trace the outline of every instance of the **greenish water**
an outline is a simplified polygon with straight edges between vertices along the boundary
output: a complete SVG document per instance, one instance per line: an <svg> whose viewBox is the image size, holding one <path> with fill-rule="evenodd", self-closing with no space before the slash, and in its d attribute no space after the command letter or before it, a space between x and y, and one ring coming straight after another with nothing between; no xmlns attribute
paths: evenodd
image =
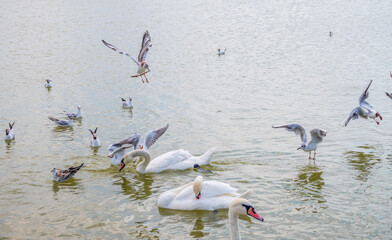
<svg viewBox="0 0 392 240"><path fill-rule="evenodd" d="M252 189L250 200L265 222L258 222L246 217L239 218L242 239L391 239L392 205L392 102L383 92L392 90L391 67L392 51L392 3L388 1L273 2L259 1L97 1L3 1L0 7L1 26L0 125L5 129L9 122L15 121L16 140L10 142L0 141L0 239L50 239L57 238L110 239L227 239L229 235L227 211L179 211L159 209L156 205L159 194L193 180L199 174L206 180L218 180L228 183L242 192ZM109 145L136 132L144 133L167 124L171 126L150 150L153 157L175 149L183 148L198 156L211 147L216 147L209 173L190 170L140 175L132 166L121 172L107 160L107 149ZM129 77L136 73L136 66L128 59L108 49L100 41L104 39L136 56L144 30L149 30L153 46L147 57L151 70L148 85ZM317 150L317 161L309 161L305 152L295 150L300 144L299 137L282 130L272 129L271 124L301 123L308 131L315 127L327 130L327 136ZM358 103L359 94L372 78L369 101L380 112L384 119L378 127L372 120L354 120L344 129L338 125ZM62 117L62 110L75 111L77 104L82 106L83 118L68 129L55 127L47 116ZM59 169L82 163L87 165L69 181L58 183L51 180L50 171L54 165ZM88 130L96 127L103 146L98 151L89 147L90 135ZM120 97L132 96L135 107L131 112L122 108ZM43 87L45 78L53 79L53 88L49 91ZM216 48L228 48L225 56L216 56Z"/></svg>

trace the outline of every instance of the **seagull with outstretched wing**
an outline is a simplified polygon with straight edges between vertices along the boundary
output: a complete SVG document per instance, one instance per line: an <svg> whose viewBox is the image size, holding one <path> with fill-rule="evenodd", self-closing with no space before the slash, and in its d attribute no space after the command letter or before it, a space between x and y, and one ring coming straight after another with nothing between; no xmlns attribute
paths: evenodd
<svg viewBox="0 0 392 240"><path fill-rule="evenodd" d="M143 84L144 83L143 76L144 76L148 84L148 80L145 74L150 71L149 65L146 61L146 57L150 47L152 47L150 35L148 31L146 31L143 36L143 38L140 51L137 60L134 58L129 54L123 51L122 51L115 46L103 40L101 41L105 44L104 45L113 50L132 59L137 65L138 66L137 75L133 75L132 77L136 77L140 76L142 80Z"/></svg>

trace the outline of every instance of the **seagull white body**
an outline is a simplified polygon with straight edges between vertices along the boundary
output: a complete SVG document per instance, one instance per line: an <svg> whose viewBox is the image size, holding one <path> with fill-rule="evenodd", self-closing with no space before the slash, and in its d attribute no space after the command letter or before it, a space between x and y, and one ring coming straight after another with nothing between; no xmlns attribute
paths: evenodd
<svg viewBox="0 0 392 240"><path fill-rule="evenodd" d="M53 82L49 79L47 79L45 85L46 88L51 88L52 86L51 82Z"/></svg>
<svg viewBox="0 0 392 240"><path fill-rule="evenodd" d="M226 51L226 49L223 51L222 52L219 48L218 50L218 55L224 55Z"/></svg>
<svg viewBox="0 0 392 240"><path fill-rule="evenodd" d="M214 181L203 181L203 176L198 176L194 181L177 188L164 192L158 197L158 207L170 209L185 210L208 210L212 211L218 209L225 209L229 208L231 202L240 195L237 191L237 189L232 187L228 184L213 180Z"/></svg>
<svg viewBox="0 0 392 240"><path fill-rule="evenodd" d="M354 120L359 118L360 117L366 119L370 118L373 119L379 126L379 122L375 119L378 117L382 120L382 116L374 109L372 105L369 104L366 100L369 96L369 88L372 82L372 79L361 95L359 99L359 107L354 108L346 118L341 124L341 126L346 127L350 121L350 120Z"/></svg>
<svg viewBox="0 0 392 240"><path fill-rule="evenodd" d="M121 164L122 158L125 154L124 150L127 148L133 147L135 151L135 149L143 149L147 151L165 132L168 128L168 123L167 125L158 129L149 132L146 136L144 142L144 144L141 144L141 134L136 133L131 136L132 137L127 138L115 143L111 144L108 148L109 153L108 157L110 158L112 165L117 165ZM127 146L122 146L124 145L129 145Z"/></svg>
<svg viewBox="0 0 392 240"><path fill-rule="evenodd" d="M148 31L146 31L143 36L143 38L140 51L137 60L127 53L122 51L113 45L103 40L101 41L105 44L104 45L113 50L132 59L137 65L138 66L138 70L137 71L138 75L134 77L140 76L142 80L143 84L144 83L143 76L144 76L148 84L148 80L145 74L150 71L149 65L146 61L146 57L149 50L152 46L151 42L151 38Z"/></svg>
<svg viewBox="0 0 392 240"><path fill-rule="evenodd" d="M90 142L90 146L93 147L100 147L101 145L101 143L98 137L97 136L97 131L98 127L96 127L96 128L93 132L90 128L89 130L92 135L91 141Z"/></svg>
<svg viewBox="0 0 392 240"><path fill-rule="evenodd" d="M53 179L54 180L60 182L64 181L74 176L74 174L80 170L83 166L84 164L83 162L80 166L76 167L72 167L65 169L57 171L56 168L53 168L51 171Z"/></svg>
<svg viewBox="0 0 392 240"><path fill-rule="evenodd" d="M13 125L14 127L15 122L11 123L13 124L9 123L9 128L5 129L6 137L5 135L5 140L11 140L15 139L15 135Z"/></svg>
<svg viewBox="0 0 392 240"><path fill-rule="evenodd" d="M65 113L65 114L73 119L77 119L82 117L81 108L81 107L79 104L77 107L77 112L75 113Z"/></svg>
<svg viewBox="0 0 392 240"><path fill-rule="evenodd" d="M134 107L132 103L132 97L129 97L129 101L127 101L123 98L121 98L122 100L122 106L125 108L132 108Z"/></svg>
<svg viewBox="0 0 392 240"><path fill-rule="evenodd" d="M68 120L60 120L49 116L49 119L55 123L56 125L64 127L71 126L73 125L73 121L71 117L70 116L66 116L68 117Z"/></svg>
<svg viewBox="0 0 392 240"><path fill-rule="evenodd" d="M138 149L125 154L122 158L121 164L120 171L130 162L137 158L143 159L137 166L136 170L140 173L144 174L150 172L158 173L167 170L183 170L196 167L197 166L206 165L210 163L215 148L211 148L202 155L200 156L194 156L187 151L182 149L176 150L171 151L161 155L151 160L151 155L146 151L142 149Z"/></svg>
<svg viewBox="0 0 392 240"><path fill-rule="evenodd" d="M315 160L316 151L318 144L322 142L323 141L323 137L325 137L327 132L325 130L317 129L318 128L313 129L310 133L311 134L311 138L309 141L307 138L306 132L304 128L299 124L287 124L283 125L274 125L271 127L276 128L284 128L288 131L293 131L296 135L300 135L302 142L301 146L296 150L302 149L304 151L309 152L309 160L311 157L311 151L314 151L314 158Z"/></svg>

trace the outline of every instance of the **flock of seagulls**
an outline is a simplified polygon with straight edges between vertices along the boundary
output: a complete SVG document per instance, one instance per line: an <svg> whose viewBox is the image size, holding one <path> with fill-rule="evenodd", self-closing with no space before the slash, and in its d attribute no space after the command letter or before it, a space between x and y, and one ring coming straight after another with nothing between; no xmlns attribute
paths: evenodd
<svg viewBox="0 0 392 240"><path fill-rule="evenodd" d="M250 190L240 195L237 189L225 183L217 181L204 181L203 176L199 176L191 182L160 194L157 205L162 208L182 210L207 210L228 209L231 239L240 239L238 227L238 216L242 214L250 216L261 221L265 220L256 213L253 206L247 199L250 195ZM157 173L167 170L181 170L195 168L201 171L208 171L201 168L201 166L210 164L215 148L210 149L200 156L194 156L186 150L182 149L173 150L158 156L152 160L149 150L162 135L167 131L169 124L165 125L146 134L142 142L142 134L136 133L125 139L111 144L108 148L108 157L112 165L120 165L119 171L123 170L129 163L141 160L136 167L136 171L141 174L150 173ZM318 146L326 136L327 131L316 128L310 131L311 138L308 139L306 131L300 124L292 123L293 124L272 125L273 128L282 128L301 136L301 145L297 148L309 153L309 159L311 159L311 152L314 152L313 159L315 159ZM138 67L137 74L130 77L140 77L143 83L149 83L146 74L151 71L145 57L152 45L150 35L147 30L143 36L141 47L137 59L102 39L103 44L113 50L132 59ZM373 106L366 101L369 96L369 89L372 82L371 80L359 98L359 106L353 109L340 126L346 127L350 121L360 118L372 119L378 124L377 118L382 119L380 113L375 110ZM59 170L54 167L51 171L54 181L62 182L73 176L84 166L84 162L80 166ZM49 116L50 120L55 124L62 127L69 127L73 125L73 120L82 118L81 108L78 104L76 112L72 113L64 112L67 118L62 120ZM101 143L97 135L98 126L93 130L89 129L91 136L90 146L96 148L101 147ZM5 130L5 140L10 141L15 139L14 127L15 121ZM128 100L121 98L123 108L133 108L132 97ZM52 80L48 79L44 82L46 88L52 88ZM227 50L218 49L218 56L224 55ZM392 99L392 93L385 92L387 96ZM334 34L329 32L330 37ZM127 149L131 150L126 153Z"/></svg>

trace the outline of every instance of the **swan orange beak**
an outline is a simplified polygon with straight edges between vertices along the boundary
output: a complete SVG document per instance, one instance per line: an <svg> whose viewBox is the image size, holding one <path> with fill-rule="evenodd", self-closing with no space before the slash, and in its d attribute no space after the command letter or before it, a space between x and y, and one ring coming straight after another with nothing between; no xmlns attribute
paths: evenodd
<svg viewBox="0 0 392 240"><path fill-rule="evenodd" d="M201 193L199 191L199 193L196 197L196 199L200 199L201 197Z"/></svg>
<svg viewBox="0 0 392 240"><path fill-rule="evenodd" d="M249 208L247 214L258 220L262 221L263 223L264 219L265 218L263 218L257 214L253 208Z"/></svg>

